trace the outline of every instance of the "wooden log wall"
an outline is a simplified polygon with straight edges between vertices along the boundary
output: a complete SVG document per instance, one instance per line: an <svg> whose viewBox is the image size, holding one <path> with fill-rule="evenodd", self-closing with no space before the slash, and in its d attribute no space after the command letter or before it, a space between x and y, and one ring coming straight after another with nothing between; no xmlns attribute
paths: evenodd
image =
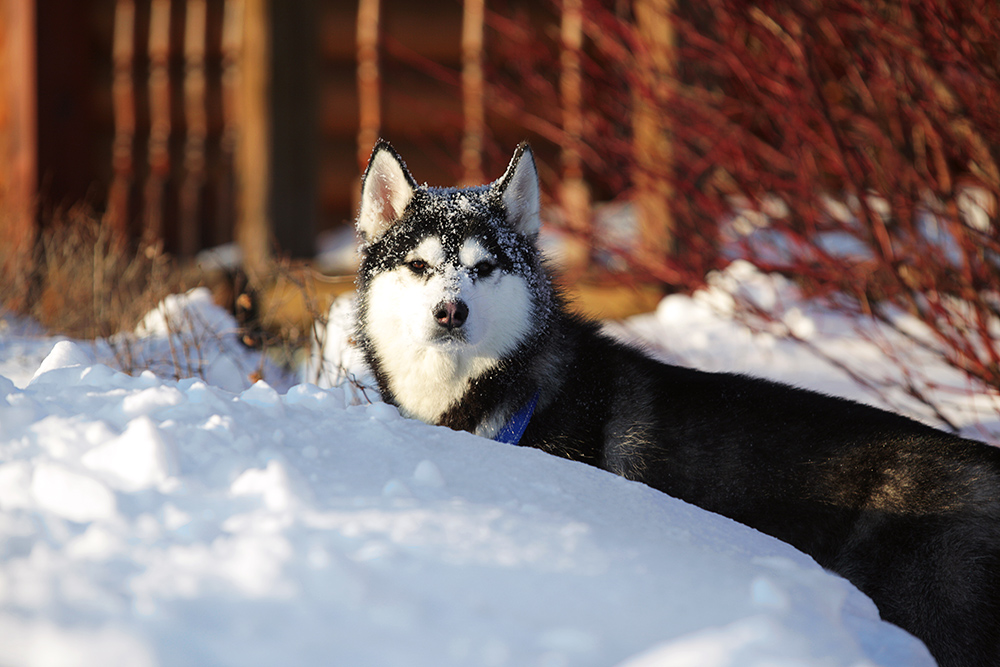
<svg viewBox="0 0 1000 667"><path fill-rule="evenodd" d="M462 5L449 1L417 6L405 0L366 0L349 3L319 0L0 0L4 12L37 8L41 17L37 32L46 47L11 41L18 63L40 67L21 76L38 88L9 80L17 71L3 67L11 103L33 105L19 117L34 121L34 101L38 99L39 141L27 141L31 162L3 159L4 169L20 163L30 178L20 199L37 208L20 215L29 236L66 208L85 201L124 237L162 243L167 250L189 257L201 249L238 238L251 255L266 257L275 246L297 255L310 255L315 232L349 222L354 216L360 171L377 136L391 137L410 158L414 170L431 182L452 183L459 181L462 105L459 88L409 65L413 56L457 72L462 62ZM368 51L374 55L374 88L358 78L356 36L365 41L365 7L375 11ZM35 33L13 14L0 25L5 37ZM2 137L29 138L31 133L12 126ZM0 229L13 234L14 225L4 223ZM359 128L373 128L360 138Z"/></svg>
<svg viewBox="0 0 1000 667"><path fill-rule="evenodd" d="M112 9L111 56L111 113L112 133L109 180L105 220L123 235L165 245L167 249L187 258L202 248L231 240L234 221L232 176L235 150L236 105L232 103L235 69L239 67L242 30L242 0L114 0Z"/></svg>
<svg viewBox="0 0 1000 667"><path fill-rule="evenodd" d="M0 208L0 242L30 244L38 228L63 208L86 200L124 237L163 243L166 249L188 258L203 248L238 239L251 262L265 262L274 248L300 257L312 254L316 233L351 221L356 209L360 174L379 135L394 142L419 180L434 183L476 183L497 176L514 145L531 131L491 99L484 71L490 3L474 0L416 3L399 0L0 0ZM584 130L582 54L586 48L582 1L567 0L547 20L561 52L561 79L557 83L563 117L557 136L546 136L543 158L564 185L556 194L572 227L583 230L589 223L590 205L581 153ZM635 10L652 43L653 79L670 75L669 13L672 0L638 0ZM645 182L641 168L636 175L642 214L651 235L668 236L669 212L662 208L666 195ZM665 128L636 108L636 152L670 163Z"/></svg>
<svg viewBox="0 0 1000 667"><path fill-rule="evenodd" d="M358 0L352 3L321 2L320 83L320 178L321 210L325 219L338 222L353 219L359 193L359 177L379 136L391 141L405 157L412 172L422 181L440 184L457 184L462 178L461 150L464 122L460 73L462 67L463 4L457 0L417 3L406 0Z"/></svg>

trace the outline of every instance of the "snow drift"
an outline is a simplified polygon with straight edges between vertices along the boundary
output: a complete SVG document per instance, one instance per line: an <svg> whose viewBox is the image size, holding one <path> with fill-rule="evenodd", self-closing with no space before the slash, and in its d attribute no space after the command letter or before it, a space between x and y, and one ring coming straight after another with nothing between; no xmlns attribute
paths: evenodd
<svg viewBox="0 0 1000 667"><path fill-rule="evenodd" d="M0 664L23 665L629 665L751 666L756 665L933 665L922 643L880 619L872 603L845 580L823 571L807 555L760 533L595 468L401 418L395 409L344 387L324 389L306 383L279 390L261 382L232 392L198 378L174 380L146 372L129 376L98 362L104 348L28 335L8 326L0 345ZM698 309L687 333L725 345L719 324ZM343 337L332 335L329 348L344 352ZM665 305L675 320L684 304ZM781 346L771 346L767 357L782 356ZM222 375L229 388L239 377Z"/></svg>

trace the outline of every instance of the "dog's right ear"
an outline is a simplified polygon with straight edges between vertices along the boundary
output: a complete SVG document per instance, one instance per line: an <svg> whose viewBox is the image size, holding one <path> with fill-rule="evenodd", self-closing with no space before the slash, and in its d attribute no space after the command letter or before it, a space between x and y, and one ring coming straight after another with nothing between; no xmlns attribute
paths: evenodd
<svg viewBox="0 0 1000 667"><path fill-rule="evenodd" d="M528 144L524 142L518 146L503 176L491 185L492 189L499 193L506 210L508 222L517 232L530 238L536 238L540 227L540 203L539 180L533 154Z"/></svg>
<svg viewBox="0 0 1000 667"><path fill-rule="evenodd" d="M371 244L376 240L401 217L413 194L416 183L398 154L387 141L380 140L373 149L369 162L362 180L361 203L356 225L364 244Z"/></svg>

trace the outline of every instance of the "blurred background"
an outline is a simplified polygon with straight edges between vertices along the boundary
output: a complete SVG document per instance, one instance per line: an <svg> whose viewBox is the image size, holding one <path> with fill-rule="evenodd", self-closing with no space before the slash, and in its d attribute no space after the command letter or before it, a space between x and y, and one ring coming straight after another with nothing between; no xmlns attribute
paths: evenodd
<svg viewBox="0 0 1000 667"><path fill-rule="evenodd" d="M708 274L739 258L791 278L807 293L874 318L900 308L926 322L955 365L994 387L1000 386L997 203L1000 186L1000 9L994 0L791 0L780 2L645 0L433 0L0 0L0 235L4 304L40 317L97 299L94 284L105 280L125 294L128 275L165 285L197 259L225 275L224 302L252 311L284 281L307 293L304 319L325 312L324 294L351 288L353 225L363 167L378 136L394 143L418 181L439 185L478 184L500 176L516 143L528 139L538 155L545 199L544 219L569 284L593 312L616 317L653 308L662 294L701 287ZM98 335L126 315L111 308ZM78 248L88 249L79 267L69 268Z"/></svg>

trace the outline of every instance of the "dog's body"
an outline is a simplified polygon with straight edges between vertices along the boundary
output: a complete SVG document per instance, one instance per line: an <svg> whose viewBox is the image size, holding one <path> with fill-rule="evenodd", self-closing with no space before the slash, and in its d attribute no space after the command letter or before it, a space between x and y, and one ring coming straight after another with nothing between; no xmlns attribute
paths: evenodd
<svg viewBox="0 0 1000 667"><path fill-rule="evenodd" d="M852 402L745 376L707 373L659 363L601 334L596 324L568 313L551 283L535 243L540 222L537 175L530 150L520 146L503 178L479 188L445 189L417 186L398 156L385 142L376 146L365 177L358 226L366 250L358 278L358 339L385 399L410 417L533 447L603 468L736 520L792 544L853 583L875 601L883 617L922 638L942 666L1000 665L1000 449L955 437L894 414Z"/></svg>

